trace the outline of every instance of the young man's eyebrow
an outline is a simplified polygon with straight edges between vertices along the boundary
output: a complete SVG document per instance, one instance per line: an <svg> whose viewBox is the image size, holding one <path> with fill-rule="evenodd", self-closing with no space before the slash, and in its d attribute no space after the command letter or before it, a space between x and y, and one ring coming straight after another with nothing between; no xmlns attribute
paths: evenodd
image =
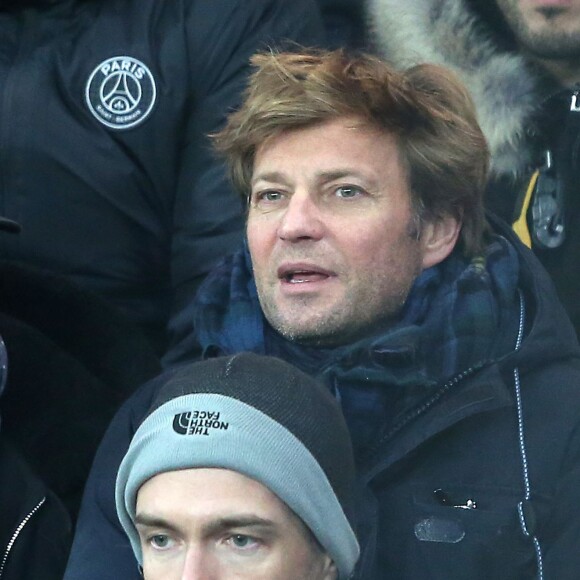
<svg viewBox="0 0 580 580"><path fill-rule="evenodd" d="M265 529L274 529L277 525L272 521L258 516L248 515L232 515L234 516L223 517L212 521L205 526L207 532L212 533L217 531L235 528L259 527ZM135 517L135 525L138 526L163 528L175 532L179 531L177 527L169 521L164 518L145 513L138 513Z"/></svg>
<svg viewBox="0 0 580 580"><path fill-rule="evenodd" d="M177 527L165 519L160 517L145 513L138 513L135 517L134 521L136 526L154 527L166 529L174 532L178 531Z"/></svg>
<svg viewBox="0 0 580 580"><path fill-rule="evenodd" d="M205 528L208 533L213 533L234 528L248 528L255 527L267 530L272 530L277 526L274 522L268 519L262 518L258 516L248 515L234 515L231 516L219 518L209 523Z"/></svg>

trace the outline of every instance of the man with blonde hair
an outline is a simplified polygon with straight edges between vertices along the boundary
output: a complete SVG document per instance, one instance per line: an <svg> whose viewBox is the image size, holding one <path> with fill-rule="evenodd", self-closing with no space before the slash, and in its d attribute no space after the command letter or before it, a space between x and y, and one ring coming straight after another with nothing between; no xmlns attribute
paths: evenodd
<svg viewBox="0 0 580 580"><path fill-rule="evenodd" d="M247 202L246 245L216 268L199 291L195 326L206 357L245 351L274 355L289 361L321 380L340 402L352 437L361 489L358 517L362 552L355 579L406 579L573 578L579 565L575 543L580 531L580 509L567 500L579 484L580 355L574 332L541 265L510 231L499 223L487 224L481 205L489 154L468 93L450 72L430 64L399 72L372 56L306 51L299 54L258 54L244 103L214 140L229 163L235 183ZM103 443L85 497L85 520L91 516L96 536L110 546L119 540L119 529L110 523L115 509L107 498L135 416L143 412L152 388L145 388L119 413Z"/></svg>

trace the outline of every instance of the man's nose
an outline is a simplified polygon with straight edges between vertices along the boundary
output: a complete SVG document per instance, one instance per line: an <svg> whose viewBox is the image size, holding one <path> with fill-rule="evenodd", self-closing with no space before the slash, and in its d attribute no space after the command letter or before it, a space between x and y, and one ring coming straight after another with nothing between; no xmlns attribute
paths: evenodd
<svg viewBox="0 0 580 580"><path fill-rule="evenodd" d="M278 230L278 237L283 240L290 242L295 242L305 240L319 240L323 235L324 227L324 219L320 208L311 194L306 191L296 191L291 197L285 209L280 222Z"/></svg>
<svg viewBox="0 0 580 580"><path fill-rule="evenodd" d="M207 546L199 545L201 546L192 546L188 549L184 563L181 580L221 580L218 564L208 551Z"/></svg>

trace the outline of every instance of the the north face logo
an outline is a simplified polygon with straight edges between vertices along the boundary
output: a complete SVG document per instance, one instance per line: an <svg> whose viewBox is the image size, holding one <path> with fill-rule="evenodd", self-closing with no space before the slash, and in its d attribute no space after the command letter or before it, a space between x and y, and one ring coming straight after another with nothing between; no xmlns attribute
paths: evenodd
<svg viewBox="0 0 580 580"><path fill-rule="evenodd" d="M180 435L200 435L209 436L212 430L227 430L229 427L229 423L220 420L220 412L202 411L193 411L180 413L175 415L173 421L173 430Z"/></svg>
<svg viewBox="0 0 580 580"><path fill-rule="evenodd" d="M132 57L120 56L110 58L104 61L93 70L86 85L86 101L90 111L99 121L108 127L115 129L127 129L135 126L142 122L150 115L156 100L156 87L154 79L150 71L144 63Z"/></svg>

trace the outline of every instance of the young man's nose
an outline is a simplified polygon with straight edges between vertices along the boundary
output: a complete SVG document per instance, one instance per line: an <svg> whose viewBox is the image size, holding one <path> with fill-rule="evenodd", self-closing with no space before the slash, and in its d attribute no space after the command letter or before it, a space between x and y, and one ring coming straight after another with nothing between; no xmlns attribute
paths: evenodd
<svg viewBox="0 0 580 580"><path fill-rule="evenodd" d="M205 547L201 546L189 548L185 557L181 580L221 580L218 563L210 555Z"/></svg>

